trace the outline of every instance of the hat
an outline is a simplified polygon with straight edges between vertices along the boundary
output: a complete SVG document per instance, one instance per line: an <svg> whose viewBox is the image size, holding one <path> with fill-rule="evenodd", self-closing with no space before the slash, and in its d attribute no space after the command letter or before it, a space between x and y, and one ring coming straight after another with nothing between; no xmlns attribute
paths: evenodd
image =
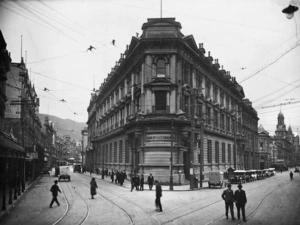
<svg viewBox="0 0 300 225"><path fill-rule="evenodd" d="M238 187L243 187L242 184L238 184L237 188Z"/></svg>
<svg viewBox="0 0 300 225"><path fill-rule="evenodd" d="M229 183L228 182L227 187L231 187L231 184Z"/></svg>

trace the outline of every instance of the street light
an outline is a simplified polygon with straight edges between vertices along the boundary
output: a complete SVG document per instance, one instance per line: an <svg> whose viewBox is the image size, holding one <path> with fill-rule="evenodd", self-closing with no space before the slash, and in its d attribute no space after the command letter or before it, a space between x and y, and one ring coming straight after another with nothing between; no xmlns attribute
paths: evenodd
<svg viewBox="0 0 300 225"><path fill-rule="evenodd" d="M173 115L171 118L171 151L170 166L170 185L169 190L173 190Z"/></svg>

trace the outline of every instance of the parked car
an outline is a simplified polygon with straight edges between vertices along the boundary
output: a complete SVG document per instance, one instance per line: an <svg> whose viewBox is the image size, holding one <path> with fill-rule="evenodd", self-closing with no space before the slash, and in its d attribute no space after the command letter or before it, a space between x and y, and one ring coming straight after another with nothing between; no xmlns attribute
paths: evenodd
<svg viewBox="0 0 300 225"><path fill-rule="evenodd" d="M257 170L250 170L251 175L252 179L252 181L256 181L257 179Z"/></svg>
<svg viewBox="0 0 300 225"><path fill-rule="evenodd" d="M210 189L212 185L213 186L220 186L220 188L222 188L224 184L225 188L227 183L224 179L224 173L222 172L211 171L210 173L209 171L208 178L208 184Z"/></svg>
<svg viewBox="0 0 300 225"><path fill-rule="evenodd" d="M268 169L270 176L271 176L275 175L276 171L275 173L275 168L270 168Z"/></svg>
<svg viewBox="0 0 300 225"><path fill-rule="evenodd" d="M230 177L230 183L237 183L235 184L245 183L246 181L246 170L236 170L232 173L234 174Z"/></svg>
<svg viewBox="0 0 300 225"><path fill-rule="evenodd" d="M264 172L263 170L258 170L256 171L257 175L257 180L261 180L265 177Z"/></svg>
<svg viewBox="0 0 300 225"><path fill-rule="evenodd" d="M298 167L296 167L294 172L300 172Z"/></svg>
<svg viewBox="0 0 300 225"><path fill-rule="evenodd" d="M66 180L68 180L70 183L71 178L70 173L70 166L60 166L59 169L59 173L58 178L59 182L61 179Z"/></svg>

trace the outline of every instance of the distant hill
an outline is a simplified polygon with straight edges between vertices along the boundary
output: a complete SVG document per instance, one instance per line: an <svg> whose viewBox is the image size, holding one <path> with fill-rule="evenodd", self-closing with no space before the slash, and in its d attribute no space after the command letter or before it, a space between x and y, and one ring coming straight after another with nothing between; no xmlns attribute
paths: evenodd
<svg viewBox="0 0 300 225"><path fill-rule="evenodd" d="M48 115L49 120L53 122L54 123L57 130L58 137L59 136L70 135L71 139L76 141L80 141L82 139L81 132L82 128L87 127L87 125L86 123L78 122L68 119L64 119L54 116L46 114L41 114L40 112L39 117L42 123L44 123L46 115L47 117Z"/></svg>

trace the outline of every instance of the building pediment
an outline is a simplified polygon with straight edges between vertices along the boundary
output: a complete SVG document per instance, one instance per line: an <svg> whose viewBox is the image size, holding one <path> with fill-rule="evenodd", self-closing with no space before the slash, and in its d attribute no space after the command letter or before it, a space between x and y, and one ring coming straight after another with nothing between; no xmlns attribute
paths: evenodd
<svg viewBox="0 0 300 225"><path fill-rule="evenodd" d="M198 48L194 38L193 35L190 35L183 37L184 42L191 48L195 51L197 52L198 50Z"/></svg>

